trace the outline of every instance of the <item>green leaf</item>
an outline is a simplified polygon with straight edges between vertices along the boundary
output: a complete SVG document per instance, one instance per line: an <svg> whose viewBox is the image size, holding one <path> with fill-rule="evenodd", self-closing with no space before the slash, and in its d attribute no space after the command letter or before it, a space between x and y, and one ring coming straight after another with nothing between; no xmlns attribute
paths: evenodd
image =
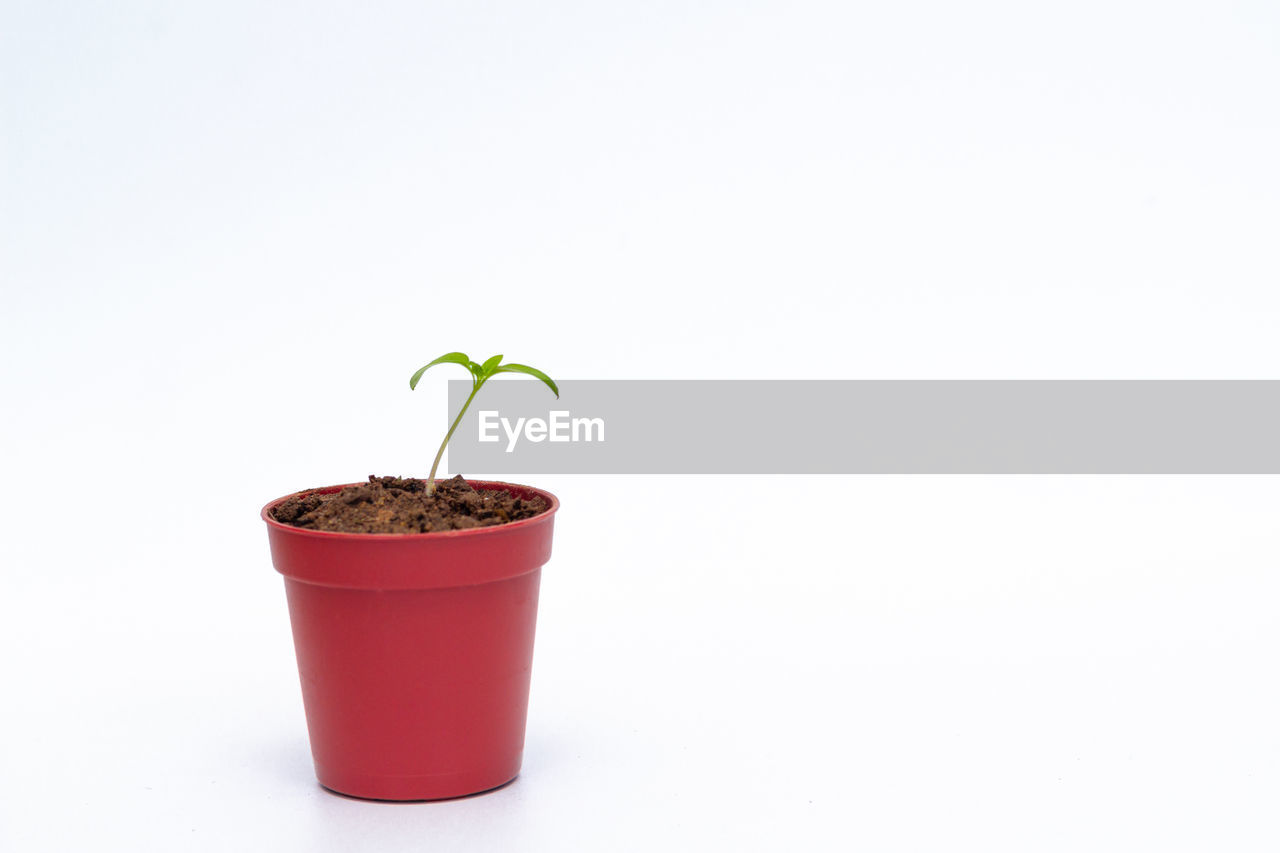
<svg viewBox="0 0 1280 853"><path fill-rule="evenodd" d="M525 365L515 363L502 365L496 368L492 373L505 373L509 372L526 374L534 377L540 380L548 386L559 399L559 392L556 383L547 375L538 369Z"/></svg>
<svg viewBox="0 0 1280 853"><path fill-rule="evenodd" d="M484 375L492 375L494 369L499 366L503 356L501 355L495 355L485 361L481 367L481 369Z"/></svg>
<svg viewBox="0 0 1280 853"><path fill-rule="evenodd" d="M437 358L421 368L413 374L410 380L410 389L415 389L421 377L429 368L442 363L454 363L459 364L470 369L469 365L473 363L466 354L459 352L451 352Z"/></svg>

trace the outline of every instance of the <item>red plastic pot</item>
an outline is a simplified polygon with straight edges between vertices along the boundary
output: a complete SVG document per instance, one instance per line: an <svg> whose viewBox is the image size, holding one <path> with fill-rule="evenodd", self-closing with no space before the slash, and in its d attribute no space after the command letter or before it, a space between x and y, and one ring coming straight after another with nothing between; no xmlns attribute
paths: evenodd
<svg viewBox="0 0 1280 853"><path fill-rule="evenodd" d="M307 722L317 777L325 788L356 797L391 800L419 800L457 797L499 787L518 775L523 749L541 567L549 559L557 500L552 494L526 486L470 480L472 487L506 490L526 499L536 495L548 502L549 509L538 516L499 526L423 534L352 534L305 530L276 522L270 512L289 495L264 506L274 567L284 576ZM330 493L344 486L317 490Z"/></svg>

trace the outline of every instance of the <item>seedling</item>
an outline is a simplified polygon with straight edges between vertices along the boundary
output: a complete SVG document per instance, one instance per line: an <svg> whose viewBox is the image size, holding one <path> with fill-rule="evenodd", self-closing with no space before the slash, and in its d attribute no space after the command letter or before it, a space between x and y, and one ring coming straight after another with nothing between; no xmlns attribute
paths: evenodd
<svg viewBox="0 0 1280 853"><path fill-rule="evenodd" d="M559 394L557 385L548 375L537 369L526 365L512 363L502 364L502 354L495 355L481 364L471 360L466 354L459 352L450 352L432 361L415 372L409 381L411 390L415 389L421 377L430 368L441 363L454 363L465 367L472 375L473 389L448 431L435 457L428 479L427 494L433 494L435 487L436 473L446 447L472 401L486 381L493 376L500 373L520 373L530 375L540 380L550 388L558 400Z"/></svg>

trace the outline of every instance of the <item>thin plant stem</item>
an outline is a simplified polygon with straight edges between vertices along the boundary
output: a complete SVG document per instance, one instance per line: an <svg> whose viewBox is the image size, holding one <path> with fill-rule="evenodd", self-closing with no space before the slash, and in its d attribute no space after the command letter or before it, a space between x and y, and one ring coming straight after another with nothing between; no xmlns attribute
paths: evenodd
<svg viewBox="0 0 1280 853"><path fill-rule="evenodd" d="M462 407L447 433L435 457L428 479L427 495L433 494L436 486L436 474L444 452L452 436L456 430L469 406L483 384L485 380L479 380L474 385L473 390Z"/></svg>

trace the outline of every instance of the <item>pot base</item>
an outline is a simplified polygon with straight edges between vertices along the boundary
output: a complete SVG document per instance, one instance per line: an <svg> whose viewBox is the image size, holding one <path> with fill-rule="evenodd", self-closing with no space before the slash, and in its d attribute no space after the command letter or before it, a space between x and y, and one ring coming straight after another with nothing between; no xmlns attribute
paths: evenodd
<svg viewBox="0 0 1280 853"><path fill-rule="evenodd" d="M519 766L515 771L498 774L487 774L472 772L423 776L393 777L331 772L317 765L316 774L321 786L332 793L359 799L398 802L433 801L455 799L485 793L506 786L518 776Z"/></svg>

